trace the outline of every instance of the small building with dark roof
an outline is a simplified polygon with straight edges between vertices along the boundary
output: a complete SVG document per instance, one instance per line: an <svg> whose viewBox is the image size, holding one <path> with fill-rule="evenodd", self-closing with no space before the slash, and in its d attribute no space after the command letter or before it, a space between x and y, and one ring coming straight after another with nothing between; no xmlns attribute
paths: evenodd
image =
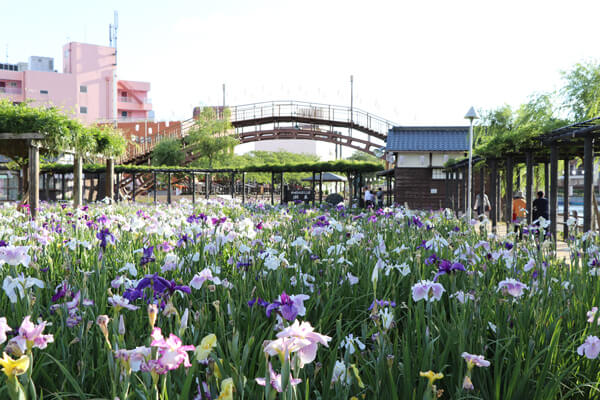
<svg viewBox="0 0 600 400"><path fill-rule="evenodd" d="M402 205L406 204L412 209L438 209L446 207L446 175L444 171L444 165L448 160L462 158L468 154L469 127L443 126L425 126L413 127L397 126L389 130L386 145L387 159L394 163L394 202Z"/></svg>

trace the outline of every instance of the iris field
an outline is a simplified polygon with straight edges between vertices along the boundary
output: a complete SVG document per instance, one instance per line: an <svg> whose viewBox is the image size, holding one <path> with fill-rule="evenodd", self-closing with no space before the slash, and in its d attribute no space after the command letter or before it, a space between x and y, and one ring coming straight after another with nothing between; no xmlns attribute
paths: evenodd
<svg viewBox="0 0 600 400"><path fill-rule="evenodd" d="M595 233L578 234L570 239L570 264L553 257L552 239L543 240L543 228L528 229L522 242L513 237L499 238L444 211L418 212L395 208L363 210L339 207L306 208L302 205L277 206L212 201L195 204L183 202L176 205L94 204L80 209L45 203L36 222L29 221L26 209L9 203L0 208L0 342L3 353L0 398L5 399L398 399L599 399L600 314L599 239Z"/></svg>

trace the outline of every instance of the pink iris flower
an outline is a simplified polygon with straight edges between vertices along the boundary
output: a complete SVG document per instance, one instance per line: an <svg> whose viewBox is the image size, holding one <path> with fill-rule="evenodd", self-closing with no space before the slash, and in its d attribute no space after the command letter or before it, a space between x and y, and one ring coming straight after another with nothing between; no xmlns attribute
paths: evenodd
<svg viewBox="0 0 600 400"><path fill-rule="evenodd" d="M151 346L158 348L160 357L157 361L168 370L173 370L178 368L183 363L185 367L191 367L191 365L187 351L194 351L196 346L190 345L182 345L181 339L171 333L167 339L163 338L160 328L154 327L152 334L152 338L155 339L151 342Z"/></svg>
<svg viewBox="0 0 600 400"><path fill-rule="evenodd" d="M440 300L442 296L445 291L444 287L440 283L436 283L429 280L422 280L414 284L412 288L412 296L414 301L416 302L421 300L425 300L431 302L436 300Z"/></svg>
<svg viewBox="0 0 600 400"><path fill-rule="evenodd" d="M578 347L577 352L580 356L585 355L589 359L596 359L600 352L600 339L596 336L588 336L583 344Z"/></svg>
<svg viewBox="0 0 600 400"><path fill-rule="evenodd" d="M516 298L522 297L524 289L529 289L528 286L512 278L508 278L500 282L499 282L497 291L503 290L503 291Z"/></svg>
<svg viewBox="0 0 600 400"><path fill-rule="evenodd" d="M271 363L269 362L270 384L277 392L281 393L283 389L282 384L281 374L277 374L273 369ZM302 382L302 379L293 378L290 372L290 379L289 381L292 386L294 386ZM255 378L257 383L262 386L266 386L266 382L265 378Z"/></svg>

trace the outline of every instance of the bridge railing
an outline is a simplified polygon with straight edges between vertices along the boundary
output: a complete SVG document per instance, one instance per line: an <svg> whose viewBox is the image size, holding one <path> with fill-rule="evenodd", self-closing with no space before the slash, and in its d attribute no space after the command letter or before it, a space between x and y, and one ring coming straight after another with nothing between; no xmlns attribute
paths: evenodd
<svg viewBox="0 0 600 400"><path fill-rule="evenodd" d="M276 101L251 104L231 107L231 122L233 123L264 118L282 117L303 118L307 118L323 121L324 125L335 123L354 124L383 135L387 135L388 130L396 125L393 122L356 108L351 109L350 107L305 102L291 101Z"/></svg>

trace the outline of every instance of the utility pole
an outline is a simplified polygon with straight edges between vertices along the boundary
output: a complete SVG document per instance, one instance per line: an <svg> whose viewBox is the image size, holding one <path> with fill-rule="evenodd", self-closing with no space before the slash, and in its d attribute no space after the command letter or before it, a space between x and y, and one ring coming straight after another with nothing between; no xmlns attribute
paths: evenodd
<svg viewBox="0 0 600 400"><path fill-rule="evenodd" d="M352 138L352 134L353 114L353 75L350 75L350 86L351 90L350 113L350 123L349 134L350 138ZM340 158L344 158L342 156L342 146L340 143Z"/></svg>
<svg viewBox="0 0 600 400"><path fill-rule="evenodd" d="M109 32L110 46L114 48L114 67L113 71L112 84L112 97L113 101L112 108L112 117L114 120L114 125L116 129L118 121L117 110L117 41L118 19L118 13L115 9L114 14L114 23L109 26Z"/></svg>

